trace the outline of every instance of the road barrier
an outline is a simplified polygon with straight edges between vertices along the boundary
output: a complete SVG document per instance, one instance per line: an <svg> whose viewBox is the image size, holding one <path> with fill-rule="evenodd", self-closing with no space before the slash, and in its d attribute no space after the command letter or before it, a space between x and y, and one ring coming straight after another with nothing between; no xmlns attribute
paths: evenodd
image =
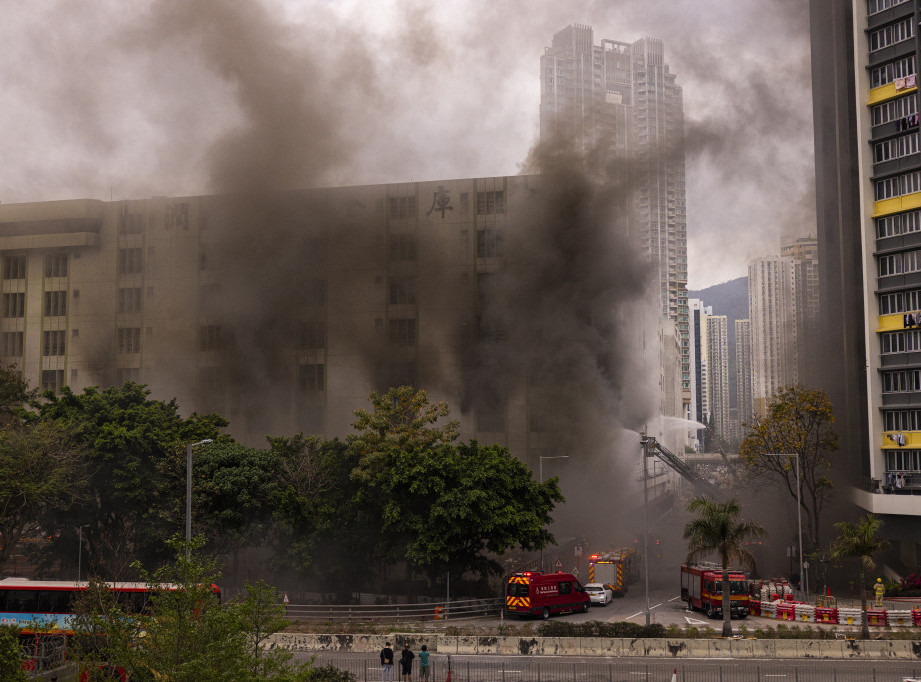
<svg viewBox="0 0 921 682"><path fill-rule="evenodd" d="M776 607L776 616L778 620L790 621L795 620L795 604L778 604Z"/></svg>
<svg viewBox="0 0 921 682"><path fill-rule="evenodd" d="M888 626L906 626L911 627L913 624L912 610L888 610L887 613Z"/></svg>
<svg viewBox="0 0 921 682"><path fill-rule="evenodd" d="M839 616L837 608L825 607L815 607L815 622L829 624L837 624Z"/></svg>
<svg viewBox="0 0 921 682"><path fill-rule="evenodd" d="M838 608L838 623L844 625L859 625L862 623L861 612L860 608Z"/></svg>
<svg viewBox="0 0 921 682"><path fill-rule="evenodd" d="M871 626L880 626L885 627L887 624L887 611L882 609L867 609L867 623Z"/></svg>
<svg viewBox="0 0 921 682"><path fill-rule="evenodd" d="M815 607L807 604L795 604L795 619L799 622L815 622Z"/></svg>

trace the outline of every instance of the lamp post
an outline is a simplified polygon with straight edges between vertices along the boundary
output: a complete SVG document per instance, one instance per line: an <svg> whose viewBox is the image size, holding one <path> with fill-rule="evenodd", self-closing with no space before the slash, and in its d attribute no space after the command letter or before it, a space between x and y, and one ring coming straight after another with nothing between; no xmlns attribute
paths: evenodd
<svg viewBox="0 0 921 682"><path fill-rule="evenodd" d="M643 548L644 555L643 559L644 569L645 597L645 623L648 628L650 624L649 589L649 571L648 542L648 468L649 446L650 440L655 441L644 432L641 435L641 443L643 463L643 535L644 539Z"/></svg>
<svg viewBox="0 0 921 682"><path fill-rule="evenodd" d="M799 559L799 573L806 600L808 603L808 578L805 576L803 562L803 543L801 513L801 493L800 470L800 453L765 453L764 456L769 457L791 457L795 458L796 466L796 492L797 508Z"/></svg>
<svg viewBox="0 0 921 682"><path fill-rule="evenodd" d="M542 485L543 481L543 461L546 459L564 459L570 457L567 455L559 455L555 456L539 456L539 481ZM540 553L540 571L543 572L543 544L541 544Z"/></svg>
<svg viewBox="0 0 921 682"><path fill-rule="evenodd" d="M194 443L188 444L186 449L187 459L186 514L186 540L187 546L191 541L191 511L192 489L192 452L194 447L213 442L213 439L205 439Z"/></svg>
<svg viewBox="0 0 921 682"><path fill-rule="evenodd" d="M82 557L82 534L83 528L87 527L88 524L85 524L78 527L78 570L77 583L79 583L81 579Z"/></svg>

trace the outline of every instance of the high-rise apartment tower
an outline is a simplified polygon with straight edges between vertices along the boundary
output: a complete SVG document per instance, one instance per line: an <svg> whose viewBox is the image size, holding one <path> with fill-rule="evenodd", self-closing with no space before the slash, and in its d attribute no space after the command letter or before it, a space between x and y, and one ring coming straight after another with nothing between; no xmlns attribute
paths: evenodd
<svg viewBox="0 0 921 682"><path fill-rule="evenodd" d="M681 342L682 401L688 411L691 401L690 341L687 296L687 255L683 103L682 92L665 61L663 41L645 37L632 43L604 39L596 46L591 26L570 25L554 35L551 46L541 56L541 139L547 142L561 136L572 140L581 152L596 159L623 159L629 171L623 179L631 189L628 210L632 234L654 266L661 314L676 323Z"/></svg>

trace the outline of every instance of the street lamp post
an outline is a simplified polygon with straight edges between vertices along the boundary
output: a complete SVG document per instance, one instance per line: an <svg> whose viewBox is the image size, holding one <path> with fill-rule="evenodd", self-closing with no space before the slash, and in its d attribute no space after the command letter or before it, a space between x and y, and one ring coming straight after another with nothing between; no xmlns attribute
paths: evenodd
<svg viewBox="0 0 921 682"><path fill-rule="evenodd" d="M800 457L799 453L765 453L764 456L771 457L791 457L795 458L796 466L796 490L797 510L799 557L799 573L806 600L808 603L808 579L804 573L803 554L803 542L801 512L801 493L800 470Z"/></svg>
<svg viewBox="0 0 921 682"><path fill-rule="evenodd" d="M77 583L79 583L81 579L82 557L82 530L89 524L85 524L78 527L78 572Z"/></svg>
<svg viewBox="0 0 921 682"><path fill-rule="evenodd" d="M194 443L188 444L186 449L187 459L186 514L186 543L191 543L191 511L192 489L192 452L194 447L213 442L212 439L205 439Z"/></svg>
<svg viewBox="0 0 921 682"><path fill-rule="evenodd" d="M565 459L570 457L567 455L559 455L555 456L539 456L539 481L542 485L543 481L543 461L546 459ZM540 571L543 572L543 543L541 543L540 554Z"/></svg>
<svg viewBox="0 0 921 682"><path fill-rule="evenodd" d="M643 510L643 533L644 541L643 548L644 556L643 560L644 566L645 598L645 621L647 628L650 624L649 587L649 568L648 545L648 470L649 442L650 438L644 433L641 434L641 443L643 463L643 497L644 501Z"/></svg>

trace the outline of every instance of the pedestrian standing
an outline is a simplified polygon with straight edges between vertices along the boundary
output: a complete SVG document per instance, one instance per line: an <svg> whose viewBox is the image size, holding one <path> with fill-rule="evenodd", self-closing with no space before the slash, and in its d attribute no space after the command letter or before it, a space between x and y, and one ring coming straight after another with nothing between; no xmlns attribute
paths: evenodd
<svg viewBox="0 0 921 682"><path fill-rule="evenodd" d="M411 682L412 676L412 663L415 656L413 652L410 649L409 643L405 643L401 656L400 664L401 666L401 673L403 682Z"/></svg>
<svg viewBox="0 0 921 682"><path fill-rule="evenodd" d="M420 680L424 682L428 682L429 678L430 666L429 657L430 655L427 649L427 645L422 645L419 656L420 664L419 662Z"/></svg>
<svg viewBox="0 0 921 682"><path fill-rule="evenodd" d="M386 642L385 647L381 650L380 655L382 674L382 682L393 682L393 676L394 654L390 642Z"/></svg>

